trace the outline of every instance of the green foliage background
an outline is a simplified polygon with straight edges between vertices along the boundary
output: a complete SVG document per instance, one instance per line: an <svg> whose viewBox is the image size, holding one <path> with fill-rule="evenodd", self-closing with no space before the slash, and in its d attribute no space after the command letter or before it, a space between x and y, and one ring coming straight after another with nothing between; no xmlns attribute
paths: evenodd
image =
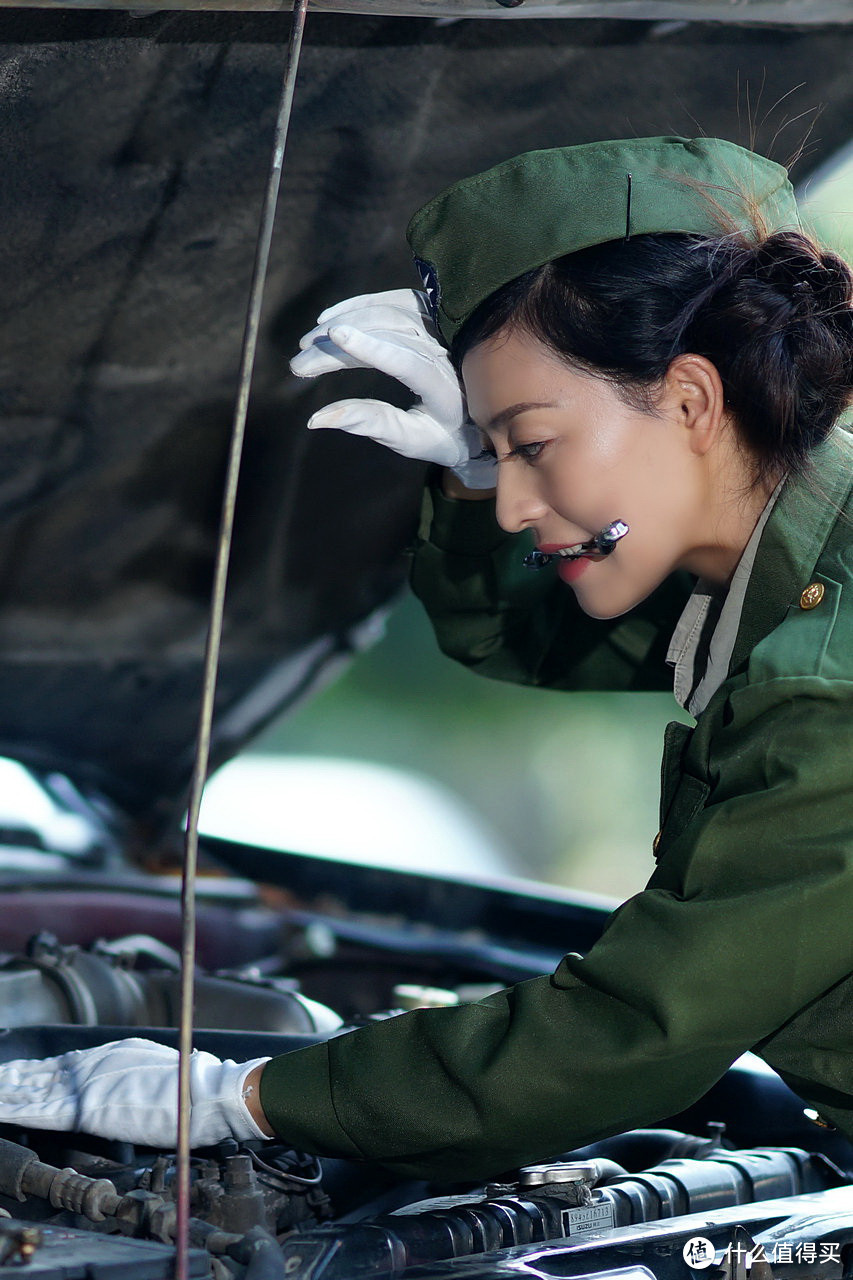
<svg viewBox="0 0 853 1280"><path fill-rule="evenodd" d="M565 694L519 687L482 679L442 656L419 603L408 595L392 612L385 638L360 658L337 683L269 732L255 748L365 759L425 774L450 788L477 809L514 852L513 873L619 895L640 887L651 867L651 842L657 827L658 758L663 726L679 709L669 694Z"/></svg>

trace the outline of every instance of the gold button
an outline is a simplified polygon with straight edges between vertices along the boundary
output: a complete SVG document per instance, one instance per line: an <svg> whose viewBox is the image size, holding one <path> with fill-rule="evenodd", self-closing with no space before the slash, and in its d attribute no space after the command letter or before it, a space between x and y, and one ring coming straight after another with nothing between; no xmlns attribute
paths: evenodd
<svg viewBox="0 0 853 1280"><path fill-rule="evenodd" d="M654 838L653 843L653 853L657 853L662 834L662 831L658 831Z"/></svg>
<svg viewBox="0 0 853 1280"><path fill-rule="evenodd" d="M825 588L823 583L817 582L813 582L803 590L800 599L800 607L805 610L809 610L818 606L821 602L825 593Z"/></svg>

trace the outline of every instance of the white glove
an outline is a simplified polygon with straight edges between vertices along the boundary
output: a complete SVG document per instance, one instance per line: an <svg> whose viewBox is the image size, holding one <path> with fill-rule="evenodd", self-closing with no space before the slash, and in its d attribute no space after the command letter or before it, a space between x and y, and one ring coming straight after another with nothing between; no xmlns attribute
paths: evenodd
<svg viewBox="0 0 853 1280"><path fill-rule="evenodd" d="M300 351L291 362L291 371L299 377L310 377L345 368L374 368L399 380L419 397L421 403L406 411L374 399L350 399L338 401L315 413L308 422L309 429L332 428L367 437L404 456L448 466L469 488L492 488L496 485L495 460L483 454L478 430L468 421L463 391L446 350L436 338L425 295L410 288L350 298L322 312L315 327L300 340Z"/></svg>
<svg viewBox="0 0 853 1280"><path fill-rule="evenodd" d="M178 1051L141 1038L131 1038L46 1059L18 1060L0 1064L0 1121L33 1128L81 1132L148 1146L172 1148L176 1146ZM267 1137L251 1117L243 1097L244 1082L252 1069L269 1058L240 1063L223 1062L209 1053L194 1051L191 1062L191 1146L205 1146L227 1138L243 1140Z"/></svg>

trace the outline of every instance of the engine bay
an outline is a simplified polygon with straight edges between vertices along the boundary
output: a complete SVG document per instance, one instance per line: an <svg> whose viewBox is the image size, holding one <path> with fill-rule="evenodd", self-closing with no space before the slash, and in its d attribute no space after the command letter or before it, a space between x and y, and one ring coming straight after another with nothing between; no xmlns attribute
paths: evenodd
<svg viewBox="0 0 853 1280"><path fill-rule="evenodd" d="M616 1135L545 1165L507 1171L489 1185L406 1183L371 1165L309 1156L277 1143L227 1141L193 1153L191 1169L190 1275L239 1280L381 1277L488 1263L493 1268L533 1245L559 1250L567 1268L602 1270L629 1247L682 1261L683 1231L663 1246L654 1233L702 1214L704 1236L727 1241L738 1231L775 1231L827 1196L845 1210L853 1243L853 1152L839 1135L817 1127L773 1072L738 1062L699 1105L659 1128ZM407 1009L471 1001L547 967L556 954L547 925L557 904L508 890L383 873L384 896L371 892L371 871L330 864L319 869L295 858L276 877L302 890L223 879L200 880L195 1045L234 1061L289 1051ZM8 1027L0 1035L1 1060L48 1057L134 1035L177 1044L179 957L174 945L180 907L169 880L91 885L78 875L75 884L4 890L9 941L19 934L21 946L0 956L0 991ZM4 1127L0 1141L0 1267L70 1280L130 1272L141 1280L174 1273L176 1154L77 1134ZM599 908L574 905L574 942L587 944L605 917ZM469 896L463 908L479 927L448 929L443 895ZM567 907L552 941L566 941ZM63 919L57 932L38 926ZM847 1274L831 1266L820 1275Z"/></svg>

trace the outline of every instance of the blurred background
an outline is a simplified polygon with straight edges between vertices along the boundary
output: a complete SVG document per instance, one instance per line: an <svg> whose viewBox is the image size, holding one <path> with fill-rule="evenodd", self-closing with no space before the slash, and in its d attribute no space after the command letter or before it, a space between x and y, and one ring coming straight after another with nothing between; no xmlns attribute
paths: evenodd
<svg viewBox="0 0 853 1280"><path fill-rule="evenodd" d="M560 884L621 899L641 889L652 869L651 842L658 828L659 765L663 728L670 719L688 719L669 694L567 694L509 686L476 676L441 655L419 603L406 593L389 613L384 636L321 694L268 729L247 754L221 770L208 787L203 827L278 847L392 863L415 870L515 876ZM799 194L809 224L821 240L853 259L853 145L822 168ZM246 788L254 788L251 818L247 827Z"/></svg>

